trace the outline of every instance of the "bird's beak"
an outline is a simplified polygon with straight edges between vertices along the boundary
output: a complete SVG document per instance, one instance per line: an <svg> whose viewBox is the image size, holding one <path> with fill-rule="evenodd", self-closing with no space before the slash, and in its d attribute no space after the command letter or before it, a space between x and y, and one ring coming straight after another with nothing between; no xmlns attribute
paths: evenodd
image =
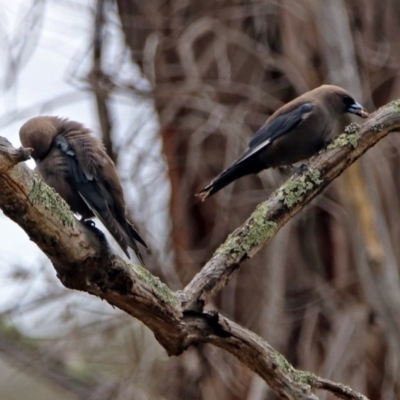
<svg viewBox="0 0 400 400"><path fill-rule="evenodd" d="M363 118L367 118L369 115L367 111L365 110L363 106L356 102L349 107L348 106L347 112L357 115Z"/></svg>

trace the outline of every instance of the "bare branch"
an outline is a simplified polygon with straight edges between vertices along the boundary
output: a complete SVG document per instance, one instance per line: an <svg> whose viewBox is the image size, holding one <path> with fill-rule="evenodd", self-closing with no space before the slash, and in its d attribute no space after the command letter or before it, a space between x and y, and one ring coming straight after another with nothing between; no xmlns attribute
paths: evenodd
<svg viewBox="0 0 400 400"><path fill-rule="evenodd" d="M0 138L0 151L3 155L2 163L0 165L0 173L3 173L7 171L15 165L20 162L28 160L32 151L32 148L22 148L16 149L10 146L10 142L4 138Z"/></svg>
<svg viewBox="0 0 400 400"><path fill-rule="evenodd" d="M111 79L102 69L103 39L103 31L105 23L105 17L104 13L106 4L104 0L98 0L97 2L94 27L93 50L93 67L87 77L87 80L91 86L92 90L95 95L98 114L102 132L102 138L108 154L115 163L117 160L118 154L116 154L113 148L112 137L112 126L108 104L110 91L112 90L113 86Z"/></svg>
<svg viewBox="0 0 400 400"><path fill-rule="evenodd" d="M356 392L346 385L338 384L322 378L316 377L316 379L312 386L315 388L322 389L326 390L332 393L337 397L341 399L349 400L369 400L361 394Z"/></svg>

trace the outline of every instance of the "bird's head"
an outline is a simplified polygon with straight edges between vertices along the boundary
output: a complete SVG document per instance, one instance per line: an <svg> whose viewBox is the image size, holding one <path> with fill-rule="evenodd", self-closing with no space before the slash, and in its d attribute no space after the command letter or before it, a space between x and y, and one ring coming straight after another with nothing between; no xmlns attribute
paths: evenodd
<svg viewBox="0 0 400 400"><path fill-rule="evenodd" d="M319 88L322 96L327 98L328 101L331 105L334 110L339 113L350 113L359 116L366 119L369 115L368 113L362 105L355 101L353 97L344 89L340 87L332 85L324 85Z"/></svg>
<svg viewBox="0 0 400 400"><path fill-rule="evenodd" d="M31 156L36 160L43 159L49 151L53 140L58 133L59 129L60 121L58 118L54 117L39 116L28 120L20 129L19 135L23 147L31 148L33 149Z"/></svg>
<svg viewBox="0 0 400 400"><path fill-rule="evenodd" d="M344 104L345 109L345 113L346 112L359 116L363 118L367 118L369 114L368 113L363 106L354 100L351 96L347 94L343 94L341 97Z"/></svg>

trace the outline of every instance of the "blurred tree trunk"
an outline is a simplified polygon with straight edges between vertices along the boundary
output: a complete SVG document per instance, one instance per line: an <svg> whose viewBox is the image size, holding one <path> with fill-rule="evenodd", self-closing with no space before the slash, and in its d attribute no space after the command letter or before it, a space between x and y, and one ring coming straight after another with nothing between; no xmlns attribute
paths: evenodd
<svg viewBox="0 0 400 400"><path fill-rule="evenodd" d="M395 0L371 1L280 1L223 0L217 1L179 0L117 0L123 30L134 61L151 84L171 186L170 216L177 271L185 284L230 231L247 217L254 205L269 194L284 177L277 171L270 171L238 181L205 203L201 203L193 196L242 153L251 135L277 107L305 91L327 82L343 85L368 106L383 104L400 91L398 69L400 56L396 42L399 33L400 7ZM380 190L373 199L364 198L368 209L380 209L373 219L387 238L383 246L388 255L385 263L397 274L400 253L393 241L400 214L397 201L400 184L396 174L391 179L390 172L400 167L398 157L388 160L384 155L393 152L390 141L382 144L369 155L367 170L352 175L361 186L354 186L343 180L335 183L299 217L282 230L276 239L251 262L252 266L238 276L218 298L218 306L240 323L264 336L297 366L350 385L374 399L396 398L399 394L397 361L387 351L392 336L387 332L363 279L361 266L365 265L365 253L355 199L348 193L355 187L377 186ZM266 386L238 363L215 349L205 348L198 353L190 352L176 362L172 398L269 399ZM178 388L183 376L191 383Z"/></svg>

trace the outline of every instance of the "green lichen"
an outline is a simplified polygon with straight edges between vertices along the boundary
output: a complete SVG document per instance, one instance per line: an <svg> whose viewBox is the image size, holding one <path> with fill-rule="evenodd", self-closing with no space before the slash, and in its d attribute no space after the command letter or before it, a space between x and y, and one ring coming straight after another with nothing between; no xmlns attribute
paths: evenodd
<svg viewBox="0 0 400 400"><path fill-rule="evenodd" d="M357 132L356 134L352 134L348 135L347 139L348 139L349 144L354 148L356 148L358 144L358 139L359 141L360 136Z"/></svg>
<svg viewBox="0 0 400 400"><path fill-rule="evenodd" d="M346 133L342 134L335 139L332 143L328 145L327 149L332 149L344 147L348 145L350 145L354 148L356 148L359 140L360 136L358 132L355 133L347 134Z"/></svg>
<svg viewBox="0 0 400 400"><path fill-rule="evenodd" d="M264 243L274 235L277 229L277 225L275 222L267 220L266 218L268 207L267 203L263 203L258 206L249 219L245 227L236 229L234 232L229 235L227 239L216 251L217 254L225 254L238 255L249 254L251 250L257 247L261 244Z"/></svg>
<svg viewBox="0 0 400 400"><path fill-rule="evenodd" d="M306 384L312 386L314 385L317 379L316 375L312 373L307 371L295 370L294 375L295 375L295 379L298 383L302 384Z"/></svg>
<svg viewBox="0 0 400 400"><path fill-rule="evenodd" d="M58 215L62 222L64 226L73 227L74 225L74 220L73 215L67 203L56 193L54 189L47 185L37 174L33 174L33 185L28 197L30 201L33 205L40 205L45 207L45 208L53 213Z"/></svg>
<svg viewBox="0 0 400 400"><path fill-rule="evenodd" d="M392 111L399 112L400 112L400 99L396 99L398 100L395 100L389 103L389 106L394 110Z"/></svg>
<svg viewBox="0 0 400 400"><path fill-rule="evenodd" d="M278 353L274 353L272 356L275 362L279 367L285 374L289 374L293 376L294 380L300 384L313 386L317 378L315 374L306 371L296 370L287 360L284 356Z"/></svg>
<svg viewBox="0 0 400 400"><path fill-rule="evenodd" d="M308 172L308 176L311 181L314 185L319 185L323 183L323 179L321 179L321 173L319 170L309 169Z"/></svg>
<svg viewBox="0 0 400 400"><path fill-rule="evenodd" d="M155 295L165 303L168 303L175 307L178 307L178 302L173 292L169 288L168 286L161 282L159 278L153 275L147 270L139 265L135 264L130 264L135 273L138 275L139 279L148 285L152 290Z"/></svg>
<svg viewBox="0 0 400 400"><path fill-rule="evenodd" d="M271 356L280 369L284 371L286 373L292 373L294 370L293 366L292 366L282 354L275 352L276 353L272 353Z"/></svg>
<svg viewBox="0 0 400 400"><path fill-rule="evenodd" d="M360 127L359 125L355 123L350 123L345 129L345 133L342 134L337 137L332 143L328 145L327 149L332 149L344 147L348 145L350 145L354 148L356 148L360 137L359 132Z"/></svg>
<svg viewBox="0 0 400 400"><path fill-rule="evenodd" d="M344 132L349 135L358 133L359 129L360 129L360 125L356 123L352 123L345 127Z"/></svg>
<svg viewBox="0 0 400 400"><path fill-rule="evenodd" d="M277 193L278 197L289 209L291 208L303 200L306 194L316 186L317 186L324 182L321 178L321 172L318 170L309 169L299 176L295 176L291 178L279 189Z"/></svg>

